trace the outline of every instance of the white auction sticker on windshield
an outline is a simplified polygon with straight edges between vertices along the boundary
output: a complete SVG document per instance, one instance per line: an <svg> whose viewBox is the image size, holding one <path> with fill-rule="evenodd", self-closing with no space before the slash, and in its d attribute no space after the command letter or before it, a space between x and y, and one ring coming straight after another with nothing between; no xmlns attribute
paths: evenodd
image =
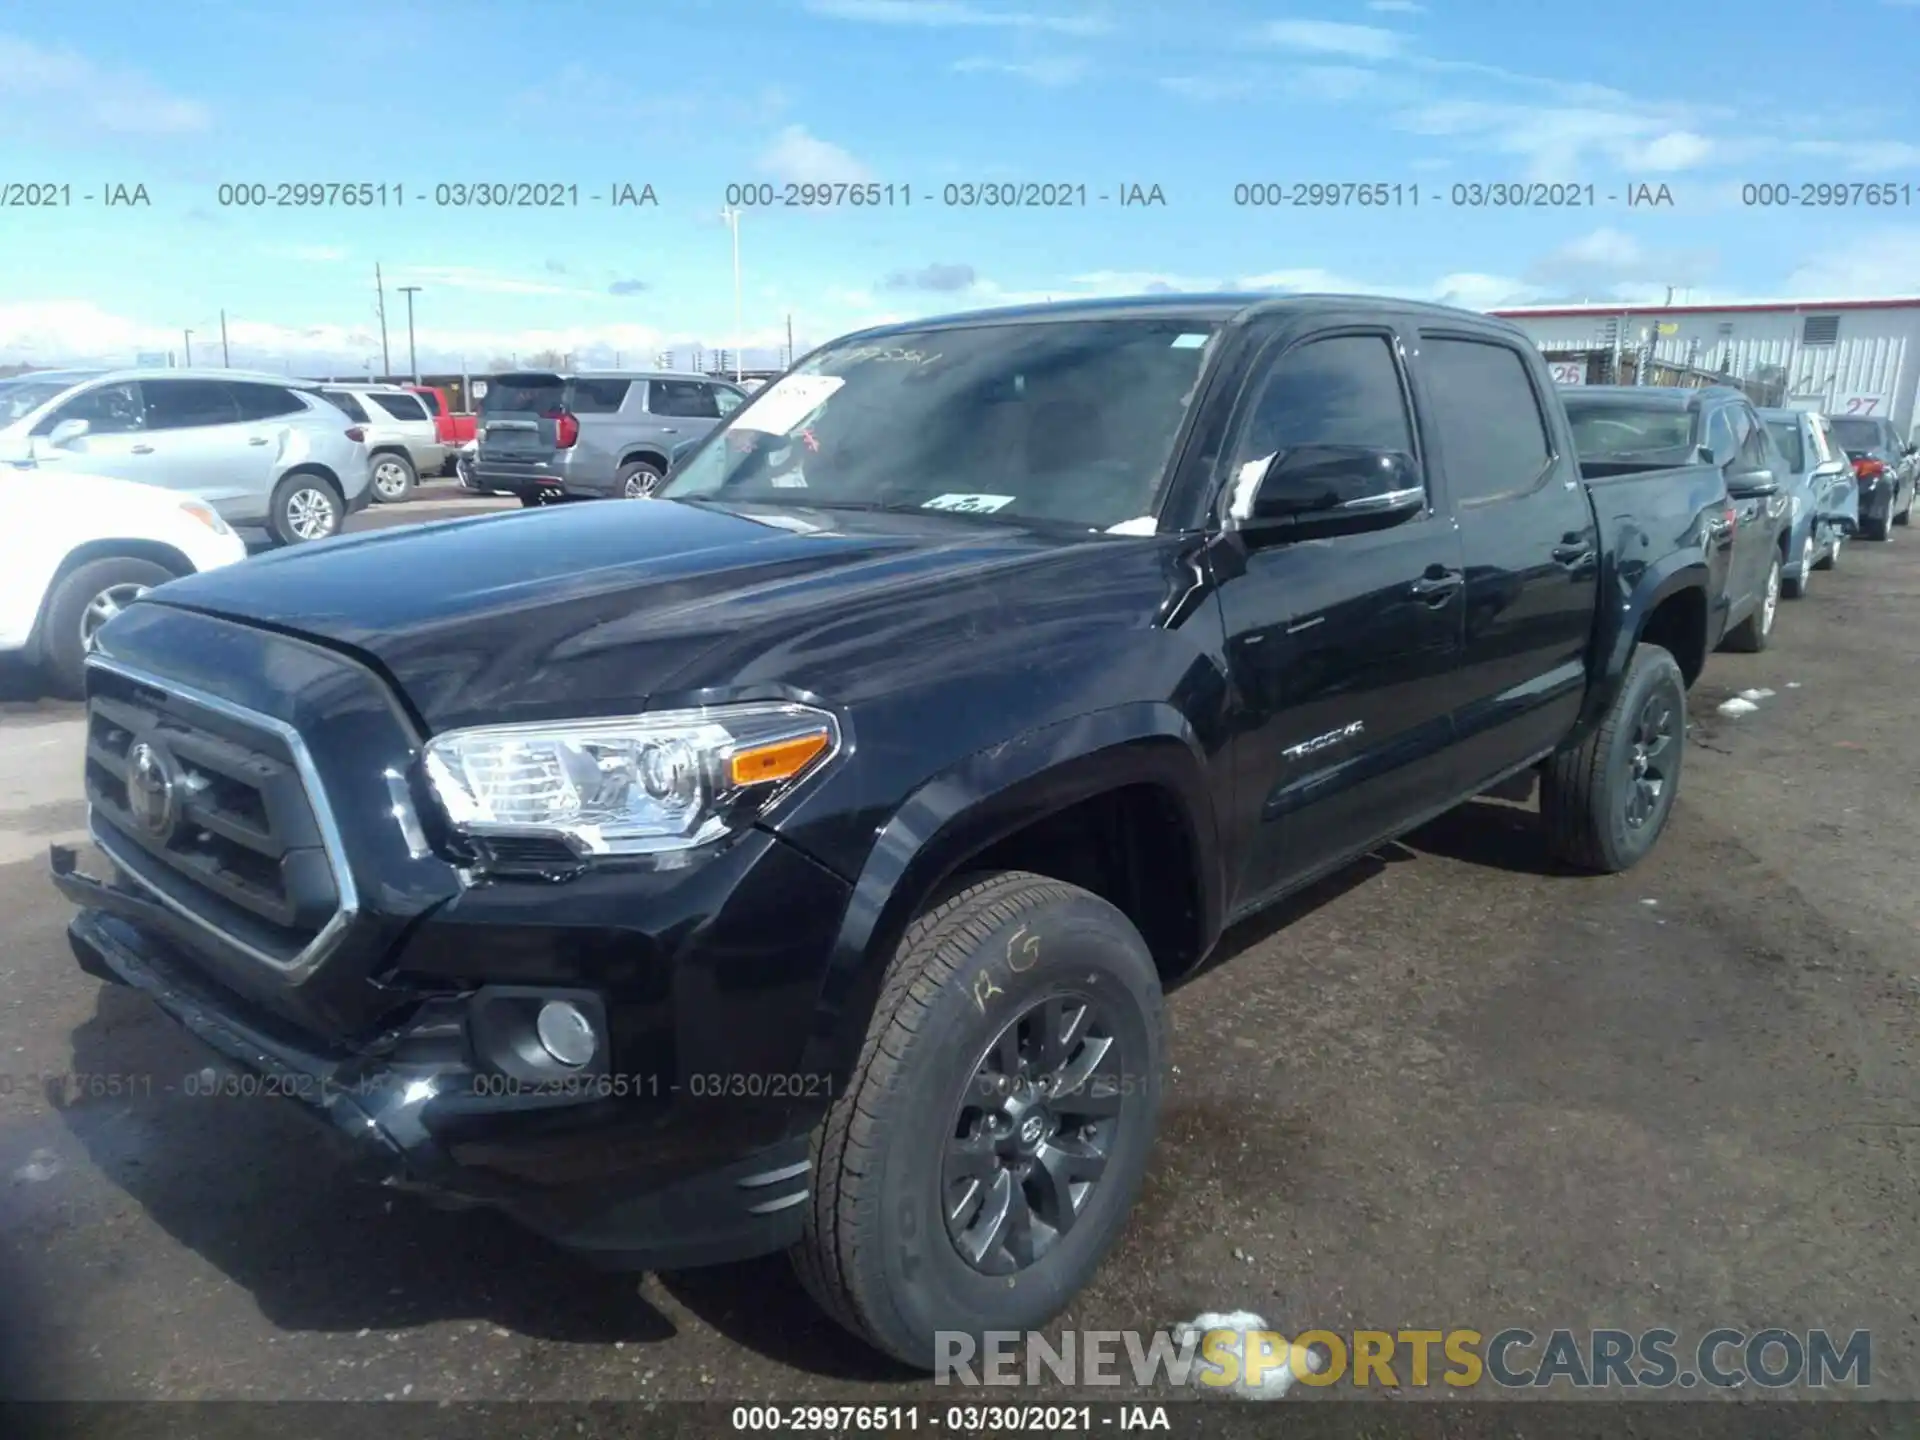
<svg viewBox="0 0 1920 1440"><path fill-rule="evenodd" d="M1008 495L965 493L951 493L937 496L923 503L922 508L968 513L993 513L1013 502L1017 497Z"/></svg>
<svg viewBox="0 0 1920 1440"><path fill-rule="evenodd" d="M735 428L779 435L787 434L845 385L845 378L820 375L790 375L781 378L762 391L734 423Z"/></svg>
<svg viewBox="0 0 1920 1440"><path fill-rule="evenodd" d="M1203 348L1209 337L1204 333L1184 333L1175 337L1171 344L1170 348Z"/></svg>

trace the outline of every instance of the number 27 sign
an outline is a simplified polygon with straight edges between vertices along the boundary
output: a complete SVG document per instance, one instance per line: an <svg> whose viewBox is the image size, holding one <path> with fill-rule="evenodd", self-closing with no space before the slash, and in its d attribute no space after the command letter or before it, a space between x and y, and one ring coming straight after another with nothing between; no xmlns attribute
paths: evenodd
<svg viewBox="0 0 1920 1440"><path fill-rule="evenodd" d="M1884 398L1877 395L1852 395L1842 399L1836 413L1847 416L1859 416L1864 417L1877 416L1885 413Z"/></svg>

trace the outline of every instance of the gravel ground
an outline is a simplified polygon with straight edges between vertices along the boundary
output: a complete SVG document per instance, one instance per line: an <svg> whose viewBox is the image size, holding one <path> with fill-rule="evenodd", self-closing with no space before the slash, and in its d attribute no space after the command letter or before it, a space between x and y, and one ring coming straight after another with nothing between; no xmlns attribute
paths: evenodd
<svg viewBox="0 0 1920 1440"><path fill-rule="evenodd" d="M1061 1326L1159 1329L1206 1311L1255 1310L1280 1330L1653 1327L1872 1331L1874 1396L1920 1400L1920 1118L1914 1037L1920 1013L1913 677L1920 662L1920 546L1903 530L1893 545L1859 545L1783 614L1770 651L1714 657L1693 699L1693 742L1675 821L1652 859L1630 875L1597 879L1551 873L1524 803L1478 800L1231 937L1223 958L1171 998L1173 1079L1156 1160L1123 1242ZM43 878L44 844L78 828L76 710L34 700L25 677L9 676L0 733L0 1304L17 1332L0 1389L45 1398L942 1400L955 1394L889 1368L813 1313L779 1260L637 1279L595 1273L486 1214L450 1215L341 1181L278 1102L188 1098L178 1086L205 1054L144 1001L81 975L62 939L68 911ZM68 1072L136 1077L132 1096L76 1099L38 1078ZM425 500L356 518L358 524L403 522L478 509ZM1773 690L1750 715L1722 717L1719 702L1752 687Z"/></svg>

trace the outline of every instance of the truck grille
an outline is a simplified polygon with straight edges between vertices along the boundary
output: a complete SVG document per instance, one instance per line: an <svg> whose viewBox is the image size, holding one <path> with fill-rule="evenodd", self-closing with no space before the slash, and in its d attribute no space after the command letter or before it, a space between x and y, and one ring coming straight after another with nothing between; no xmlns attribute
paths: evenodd
<svg viewBox="0 0 1920 1440"><path fill-rule="evenodd" d="M282 723L97 660L89 665L85 786L95 840L133 879L172 909L269 965L297 973L317 962L332 934L342 928L350 907L342 894L340 861L318 783L296 733Z"/></svg>

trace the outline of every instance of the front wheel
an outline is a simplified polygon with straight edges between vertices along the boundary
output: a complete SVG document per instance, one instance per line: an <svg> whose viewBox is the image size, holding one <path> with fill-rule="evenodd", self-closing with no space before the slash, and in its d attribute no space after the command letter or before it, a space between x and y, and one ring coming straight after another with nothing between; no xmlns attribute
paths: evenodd
<svg viewBox="0 0 1920 1440"><path fill-rule="evenodd" d="M62 698L78 699L84 696L84 666L102 628L130 604L155 587L175 578L173 572L154 562L130 557L109 557L82 564L60 579L49 595L42 623L41 668L50 689Z"/></svg>
<svg viewBox="0 0 1920 1440"><path fill-rule="evenodd" d="M1838 568L1844 544L1847 537L1843 531L1836 529L1829 537L1826 554L1816 565L1816 569L1832 571Z"/></svg>
<svg viewBox="0 0 1920 1440"><path fill-rule="evenodd" d="M855 1071L813 1137L815 1188L793 1259L803 1284L829 1314L875 1347L908 1364L934 1370L938 1332L1026 1331L1047 1323L1085 1285L1116 1238L1137 1194L1157 1125L1164 1046L1162 997L1155 964L1138 931L1116 907L1084 890L1030 873L1008 871L981 877L918 916L891 960Z"/></svg>
<svg viewBox="0 0 1920 1440"><path fill-rule="evenodd" d="M1765 586L1759 605L1724 641L1724 648L1735 652L1758 653L1768 648L1778 611L1782 585L1783 564L1777 553L1771 561Z"/></svg>
<svg viewBox="0 0 1920 1440"><path fill-rule="evenodd" d="M661 470L650 462L636 461L621 467L616 478L620 496L628 499L647 498L651 496L664 478Z"/></svg>
<svg viewBox="0 0 1920 1440"><path fill-rule="evenodd" d="M328 481L318 475L297 473L285 477L276 488L270 501L268 528L276 542L282 546L329 538L338 533L343 520L344 506L339 495Z"/></svg>
<svg viewBox="0 0 1920 1440"><path fill-rule="evenodd" d="M1662 647L1644 643L1637 647L1620 690L1603 721L1579 746L1553 755L1542 768L1541 810L1549 851L1561 861L1596 873L1615 873L1633 867L1652 849L1669 817L1677 792L1686 740L1686 692L1683 674L1673 656Z"/></svg>
<svg viewBox="0 0 1920 1440"><path fill-rule="evenodd" d="M406 500L412 493L417 483L417 471L410 457L396 452L382 452L374 457L372 465L372 485L377 503L396 503Z"/></svg>
<svg viewBox="0 0 1920 1440"><path fill-rule="evenodd" d="M1783 579L1783 592L1787 598L1799 599L1805 597L1811 584L1811 576L1816 567L1816 546L1810 529L1801 548L1798 579Z"/></svg>

